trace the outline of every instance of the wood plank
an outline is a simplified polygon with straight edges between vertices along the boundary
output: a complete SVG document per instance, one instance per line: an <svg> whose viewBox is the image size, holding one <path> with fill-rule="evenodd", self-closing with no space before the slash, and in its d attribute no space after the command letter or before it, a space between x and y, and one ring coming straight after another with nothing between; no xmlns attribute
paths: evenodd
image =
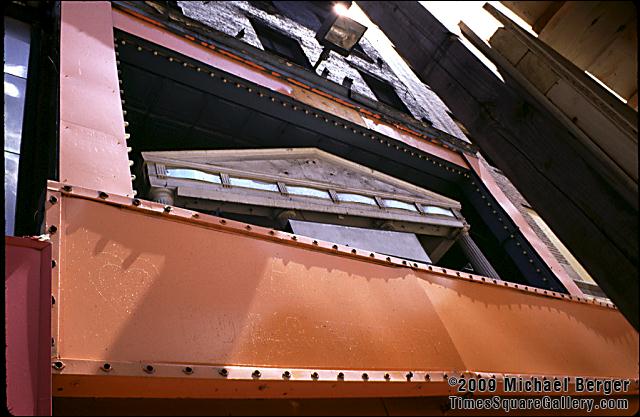
<svg viewBox="0 0 640 417"><path fill-rule="evenodd" d="M539 39L545 42L580 68L584 70L589 67L616 37L620 26L628 23L631 19L635 19L635 7L631 2L621 1L607 1L593 2L577 1L575 2L567 2L553 17L539 35Z"/></svg>
<svg viewBox="0 0 640 417"><path fill-rule="evenodd" d="M493 49L499 51L501 55L513 65L517 65L522 58L524 57L528 50L527 46L520 42L505 28L498 28L496 32L490 38L489 42Z"/></svg>
<svg viewBox="0 0 640 417"><path fill-rule="evenodd" d="M501 1L500 3L504 5L530 25L533 26L549 8L553 6L558 1Z"/></svg>
<svg viewBox="0 0 640 417"><path fill-rule="evenodd" d="M553 1L539 16L531 26L534 32L539 33L545 28L548 23L566 3L565 1Z"/></svg>
<svg viewBox="0 0 640 417"><path fill-rule="evenodd" d="M555 105L529 81L525 72L519 71L509 62L502 55L498 49L489 47L465 25L461 22L460 26L463 34L470 42L484 54L491 59L502 72L506 72L512 77L535 98L538 103L543 106L549 111L577 138L586 146L588 150L605 163L607 166L603 173L606 177L607 181L614 182L622 178L628 179L626 186L630 188L637 187L632 178L628 176L615 160L605 153L601 147L589 137L585 131L581 130L571 118ZM506 29L502 29L506 33L502 38L506 40L511 35L513 44L519 42Z"/></svg>
<svg viewBox="0 0 640 417"><path fill-rule="evenodd" d="M518 26L488 3L483 6L488 12L510 30L526 45L548 59L548 65L565 79L569 81L586 97L593 102L597 102L602 111L625 131L629 138L637 142L637 135L638 131L637 124L638 118L635 112L606 90L597 82L586 74L564 57L543 42L535 38Z"/></svg>
<svg viewBox="0 0 640 417"><path fill-rule="evenodd" d="M448 32L440 22L416 2L394 3L395 9L384 2L361 1L359 5L396 45L400 54L415 67L427 57L431 58L421 72L421 76L467 127L475 141L505 174L570 249L607 294L619 307L634 326L638 327L638 270L638 246L637 242L638 220L637 194L618 184L612 184L603 177L602 172L606 170L605 163L590 152L550 114L539 107L514 79L504 74L505 83L501 81L460 42L455 38L440 42L429 34L435 31ZM399 20L406 24L398 25Z"/></svg>
<svg viewBox="0 0 640 417"><path fill-rule="evenodd" d="M637 47L637 22L634 15L634 20L626 24L624 28L602 53L598 55L594 61L586 70L592 74L621 96L625 98L630 96L637 90L638 66L637 60L638 56Z"/></svg>
<svg viewBox="0 0 640 417"><path fill-rule="evenodd" d="M605 153L620 165L627 174L637 182L638 178L638 160L637 143L627 140L620 140L625 137L622 131L602 114L597 107L587 101L579 94L564 80L560 80L546 94L550 101L564 112L575 124L589 135Z"/></svg>
<svg viewBox="0 0 640 417"><path fill-rule="evenodd" d="M519 62L516 67L521 73L526 74L527 79L540 91L546 93L552 86L558 82L559 76L552 71L551 72L546 64L545 66L545 60L538 56L533 51L528 51Z"/></svg>

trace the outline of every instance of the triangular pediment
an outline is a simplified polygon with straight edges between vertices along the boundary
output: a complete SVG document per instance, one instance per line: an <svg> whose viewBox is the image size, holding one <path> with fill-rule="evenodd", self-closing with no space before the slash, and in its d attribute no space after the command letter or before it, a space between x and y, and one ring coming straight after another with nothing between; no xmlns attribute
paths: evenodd
<svg viewBox="0 0 640 417"><path fill-rule="evenodd" d="M306 185L312 185L346 191L360 192L365 191L375 194L410 198L417 201L424 201L444 207L459 208L458 202L433 192L315 148L279 148L275 149L212 150L198 151L177 151L143 152L143 157L146 162L160 163L167 166L186 167L212 172L223 172L231 175Z"/></svg>

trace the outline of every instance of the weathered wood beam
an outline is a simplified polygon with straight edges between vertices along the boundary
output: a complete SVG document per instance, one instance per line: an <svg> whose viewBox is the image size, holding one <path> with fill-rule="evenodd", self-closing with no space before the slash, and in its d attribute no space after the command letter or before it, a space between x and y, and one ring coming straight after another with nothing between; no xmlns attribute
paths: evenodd
<svg viewBox="0 0 640 417"><path fill-rule="evenodd" d="M470 132L471 139L493 160L585 267L606 293L634 326L638 328L638 210L637 193L611 184L604 174L608 171L604 162L592 153L551 114L543 108L509 74L503 74L504 82L497 77L427 10L416 2L390 2L360 1L359 5L374 23L378 25L394 43L398 51L441 98Z"/></svg>

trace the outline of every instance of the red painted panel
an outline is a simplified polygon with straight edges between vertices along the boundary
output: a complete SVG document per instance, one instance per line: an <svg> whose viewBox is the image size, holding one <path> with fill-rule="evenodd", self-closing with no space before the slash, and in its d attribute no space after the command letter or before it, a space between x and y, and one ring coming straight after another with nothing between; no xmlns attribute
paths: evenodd
<svg viewBox="0 0 640 417"><path fill-rule="evenodd" d="M24 238L5 237L6 262L5 267L5 317L6 339L7 407L14 415L51 415L50 323L51 317L50 301L51 287L51 243Z"/></svg>
<svg viewBox="0 0 640 417"><path fill-rule="evenodd" d="M62 2L61 11L60 78L60 181L126 195L133 195L118 80L110 2Z"/></svg>

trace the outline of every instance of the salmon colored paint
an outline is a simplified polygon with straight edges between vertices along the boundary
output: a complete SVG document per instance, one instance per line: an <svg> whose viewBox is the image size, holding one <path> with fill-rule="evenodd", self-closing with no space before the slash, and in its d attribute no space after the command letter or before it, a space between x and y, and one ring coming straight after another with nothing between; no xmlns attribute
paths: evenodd
<svg viewBox="0 0 640 417"><path fill-rule="evenodd" d="M272 236L261 228L202 214L195 221L189 210L177 209L165 214L161 205L143 201L136 207L127 199L111 196L103 202L94 191L76 197L59 193L61 217L59 228L52 241L60 253L59 338L58 359L69 362L68 374L102 374L97 364L106 362L122 364L121 374L142 377L137 384L147 384L140 367L147 363L158 364L157 376L170 377L181 370L175 366L243 367L286 368L314 369L326 376L335 370L404 371L426 372L461 371L509 374L638 378L638 334L617 309L529 292L491 283L465 279L446 273L386 264L379 259L355 258L348 249L342 252L311 244L310 238L288 239ZM58 218L54 210L51 222Z"/></svg>
<svg viewBox="0 0 640 417"><path fill-rule="evenodd" d="M125 136L125 132L117 72L111 16L111 4L107 2L61 2L60 54L60 150L59 165L61 181L131 196L133 195Z"/></svg>

